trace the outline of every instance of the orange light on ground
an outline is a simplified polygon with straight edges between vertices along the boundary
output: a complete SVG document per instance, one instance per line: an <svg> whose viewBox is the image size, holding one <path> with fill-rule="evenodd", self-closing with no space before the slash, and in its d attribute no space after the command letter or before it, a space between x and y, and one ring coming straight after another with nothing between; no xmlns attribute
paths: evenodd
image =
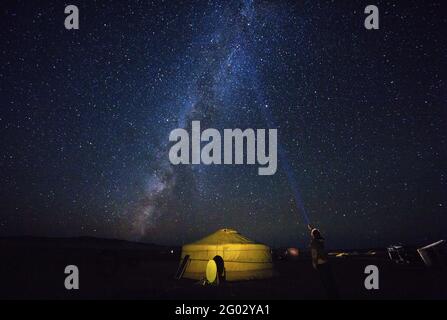
<svg viewBox="0 0 447 320"><path fill-rule="evenodd" d="M296 257L299 256L299 249L295 248L288 248L287 251L288 255Z"/></svg>

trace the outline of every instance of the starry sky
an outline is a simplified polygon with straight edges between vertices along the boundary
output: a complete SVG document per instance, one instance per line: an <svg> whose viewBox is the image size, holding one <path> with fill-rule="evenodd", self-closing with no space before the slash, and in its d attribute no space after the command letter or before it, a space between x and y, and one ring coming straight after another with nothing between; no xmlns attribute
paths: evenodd
<svg viewBox="0 0 447 320"><path fill-rule="evenodd" d="M392 243L421 244L447 236L446 120L447 18L440 1L374 1L380 12L380 30L367 31L364 27L366 1L276 1L253 0L197 1L41 1L7 0L1 2L0 127L0 236L30 235L47 236L94 236L167 244L183 244L225 227L233 227L248 237L273 246L307 246L308 234L302 208L327 239L329 247L376 247ZM258 176L256 165L171 166L168 156L170 131L176 128L190 129L192 120L200 120L203 128L276 128L282 154L275 176ZM66 30L64 9L67 4L76 4L80 11L80 30Z"/></svg>

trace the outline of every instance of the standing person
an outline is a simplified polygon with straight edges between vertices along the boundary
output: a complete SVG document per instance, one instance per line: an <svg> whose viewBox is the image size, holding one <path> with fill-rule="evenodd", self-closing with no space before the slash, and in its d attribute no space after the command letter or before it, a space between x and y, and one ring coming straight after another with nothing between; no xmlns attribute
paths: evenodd
<svg viewBox="0 0 447 320"><path fill-rule="evenodd" d="M310 244L312 260L312 264L314 268L318 273L320 277L321 282L324 288L329 299L338 299L338 291L334 279L331 266L328 260L327 252L325 251L324 240L319 230L309 225L308 227L310 231L311 235L311 244Z"/></svg>

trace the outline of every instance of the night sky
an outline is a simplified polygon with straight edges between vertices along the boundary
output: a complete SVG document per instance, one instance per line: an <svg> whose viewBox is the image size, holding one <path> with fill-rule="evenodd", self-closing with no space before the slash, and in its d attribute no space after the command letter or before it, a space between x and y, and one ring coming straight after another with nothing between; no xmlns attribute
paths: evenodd
<svg viewBox="0 0 447 320"><path fill-rule="evenodd" d="M310 221L321 228L329 247L374 247L394 243L421 244L447 237L447 133L446 129L447 73L447 13L438 2L416 1L146 1L6 1L1 1L0 102L0 236L32 235L41 236L87 236L116 238L165 244L183 244L225 227L233 227L246 236L273 246L308 246L308 230L292 188L298 189ZM285 154L274 176L258 176L258 165L171 166L168 156L170 131L176 128L190 129L192 119L201 121L202 128L277 128L279 143ZM380 7L380 31L364 29L364 7L370 3ZM64 9L67 4L76 4L80 11L80 30L66 30Z"/></svg>

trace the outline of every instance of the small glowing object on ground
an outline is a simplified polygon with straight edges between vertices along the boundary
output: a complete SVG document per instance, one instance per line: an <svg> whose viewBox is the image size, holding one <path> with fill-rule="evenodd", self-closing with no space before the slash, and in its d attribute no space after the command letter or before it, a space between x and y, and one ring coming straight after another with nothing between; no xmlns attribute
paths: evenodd
<svg viewBox="0 0 447 320"><path fill-rule="evenodd" d="M287 251L287 253L291 256L295 257L299 256L299 250L296 248L288 248Z"/></svg>
<svg viewBox="0 0 447 320"><path fill-rule="evenodd" d="M217 275L217 265L215 261L213 260L209 260L209 261L206 268L206 278L209 283L213 283L216 281Z"/></svg>

